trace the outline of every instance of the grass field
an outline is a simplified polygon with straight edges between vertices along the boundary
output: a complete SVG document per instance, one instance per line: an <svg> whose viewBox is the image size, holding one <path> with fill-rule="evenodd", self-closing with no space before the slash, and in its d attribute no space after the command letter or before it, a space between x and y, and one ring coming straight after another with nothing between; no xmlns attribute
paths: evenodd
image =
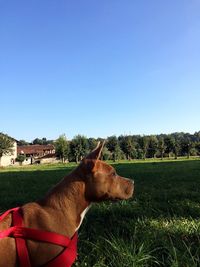
<svg viewBox="0 0 200 267"><path fill-rule="evenodd" d="M133 199L116 203L104 203L93 206L88 213L79 232L79 256L75 266L103 267L107 266L112 267L136 267L140 266L187 267L200 266L200 160L158 161L123 162L113 164L118 173L126 177L132 177L135 181L135 194ZM29 167L0 169L0 211L34 200L38 198L72 169L74 164L67 165L33 166Z"/></svg>

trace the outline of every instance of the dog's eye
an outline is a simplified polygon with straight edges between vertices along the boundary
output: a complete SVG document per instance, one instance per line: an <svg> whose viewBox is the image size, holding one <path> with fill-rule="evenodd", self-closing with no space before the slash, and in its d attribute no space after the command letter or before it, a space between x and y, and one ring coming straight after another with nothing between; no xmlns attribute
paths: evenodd
<svg viewBox="0 0 200 267"><path fill-rule="evenodd" d="M116 177L116 172L114 172L110 175L114 177L115 175Z"/></svg>

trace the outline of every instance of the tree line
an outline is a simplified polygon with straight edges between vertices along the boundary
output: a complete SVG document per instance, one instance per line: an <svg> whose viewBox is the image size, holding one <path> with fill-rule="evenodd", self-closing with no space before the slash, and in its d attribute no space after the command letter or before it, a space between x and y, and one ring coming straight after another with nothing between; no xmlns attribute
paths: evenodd
<svg viewBox="0 0 200 267"><path fill-rule="evenodd" d="M136 159L157 158L172 157L176 158L182 156L190 157L191 156L200 156L200 131L193 134L181 132L172 133L170 134L148 135L124 135L116 136L114 135L107 138L102 155L103 160L111 160L115 161L124 159L129 160ZM88 138L82 135L78 135L69 141L65 134L59 136L56 140L48 140L45 137L41 139L39 138L34 139L30 144L24 140L18 140L18 146L23 145L32 145L37 144L44 145L53 144L55 147L57 156L64 162L65 160L78 162L90 151L94 149L98 141L103 141L103 138ZM5 154L11 153L12 149L12 144L13 142L7 135L0 133L0 159Z"/></svg>
<svg viewBox="0 0 200 267"><path fill-rule="evenodd" d="M113 160L113 161L125 159L128 160L137 159L156 158L173 157L176 159L181 156L185 156L188 158L191 156L200 156L200 131L193 134L180 132L171 134L149 135L142 136L140 135L122 135L118 136L118 137L114 135L107 138L103 151L102 156L104 160ZM62 158L63 162L66 159L70 161L74 161L78 162L90 151L95 147L98 141L103 141L103 138L88 138L84 136L80 135L75 136L71 141L67 141L66 135L61 135L54 143L56 148L56 152L58 156Z"/></svg>

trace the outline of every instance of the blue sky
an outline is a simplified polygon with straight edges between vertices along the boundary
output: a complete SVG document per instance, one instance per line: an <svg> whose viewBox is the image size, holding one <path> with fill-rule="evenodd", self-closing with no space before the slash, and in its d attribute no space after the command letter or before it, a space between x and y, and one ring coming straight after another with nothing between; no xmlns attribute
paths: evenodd
<svg viewBox="0 0 200 267"><path fill-rule="evenodd" d="M0 130L18 139L23 139L30 141L37 137L57 138L60 134L65 133L69 139L78 134L82 134L88 137L105 137L115 134L151 134L168 133L177 131L194 132L200 130L200 0L178 0L174 1L148 0L135 1L131 0L70 0L42 0L18 1L0 0Z"/></svg>

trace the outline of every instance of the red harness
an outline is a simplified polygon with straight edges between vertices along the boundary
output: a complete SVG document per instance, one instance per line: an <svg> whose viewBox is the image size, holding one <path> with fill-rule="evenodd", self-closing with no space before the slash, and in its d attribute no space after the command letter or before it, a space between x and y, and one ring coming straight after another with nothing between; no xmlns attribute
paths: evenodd
<svg viewBox="0 0 200 267"><path fill-rule="evenodd" d="M63 252L43 266L48 267L70 267L74 262L76 258L77 254L77 244L78 236L77 231L71 239L63 235L58 234L51 232L43 231L35 229L30 229L22 226L23 224L21 210L18 206L18 208L14 208L7 211L2 215L0 217L0 221L4 219L8 214L12 212L12 218L13 222L12 224L13 226L1 232L0 233L0 239L7 237L11 237L15 238L16 246L17 253L20 267L31 267L28 251L25 239L29 239L38 241L47 242L53 244L59 245L64 247Z"/></svg>

